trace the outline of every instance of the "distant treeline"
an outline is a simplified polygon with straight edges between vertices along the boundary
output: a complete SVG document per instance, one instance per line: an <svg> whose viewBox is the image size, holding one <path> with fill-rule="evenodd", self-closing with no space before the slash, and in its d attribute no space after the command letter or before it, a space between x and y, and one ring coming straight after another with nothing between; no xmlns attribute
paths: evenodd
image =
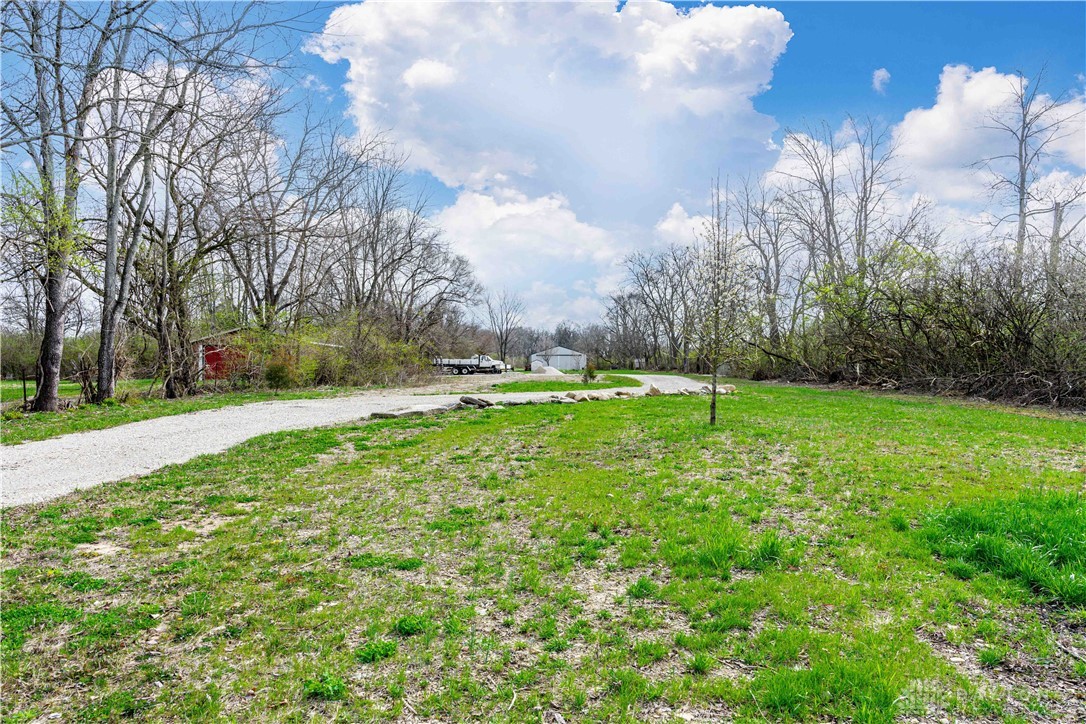
<svg viewBox="0 0 1086 724"><path fill-rule="evenodd" d="M1028 404L1086 407L1086 247L1084 243L1082 178L1059 184L1038 181L1047 145L1081 120L1060 121L1059 105L1038 103L1037 89L1022 87L1007 106L1008 149L998 160L980 160L993 184L991 220L970 238L948 238L924 199L903 199L896 193L904 179L896 174L891 136L873 123L853 123L847 140L827 131L788 134L784 152L790 171L750 183L732 183L717 195L717 208L689 244L628 257L626 286L611 298L595 355L625 367L640 362L652 368L703 369L716 357L736 375L865 385L977 396ZM725 338L721 355L711 355L707 326L714 313ZM1019 144L1019 128L1034 129Z"/></svg>

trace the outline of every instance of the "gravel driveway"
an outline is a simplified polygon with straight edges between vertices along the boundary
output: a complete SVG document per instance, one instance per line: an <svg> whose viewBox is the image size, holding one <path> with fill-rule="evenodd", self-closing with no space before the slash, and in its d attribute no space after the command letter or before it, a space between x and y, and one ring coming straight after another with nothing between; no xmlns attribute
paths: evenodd
<svg viewBox="0 0 1086 724"><path fill-rule="evenodd" d="M71 434L47 440L0 448L0 508L43 502L76 490L149 473L170 464L182 463L200 455L221 452L248 439L268 433L346 423L367 418L374 412L390 411L421 404L452 404L462 393L418 395L409 389L373 391L345 397L263 402L151 419L102 430ZM625 388L635 392L644 392L649 384L656 384L664 392L676 391L682 387L698 387L702 384L684 377L665 375L637 375L642 388ZM552 393L476 393L492 401L511 400L546 400Z"/></svg>

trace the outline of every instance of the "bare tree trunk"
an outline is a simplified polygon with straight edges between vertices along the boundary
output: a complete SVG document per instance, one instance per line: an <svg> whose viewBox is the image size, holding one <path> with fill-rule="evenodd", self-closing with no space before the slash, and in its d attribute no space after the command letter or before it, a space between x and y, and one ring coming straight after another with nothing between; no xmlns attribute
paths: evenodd
<svg viewBox="0 0 1086 724"><path fill-rule="evenodd" d="M1022 120L1022 127L1018 141L1018 173L1016 186L1018 221L1016 234L1015 263L1014 275L1016 285L1020 285L1022 281L1028 223L1027 213L1029 184L1028 167L1028 114L1023 111Z"/></svg>
<svg viewBox="0 0 1086 724"><path fill-rule="evenodd" d="M712 370L712 379L711 386L712 390L711 394L710 413L710 417L709 424L714 427L716 423L717 397L717 383L718 375L716 366L714 366Z"/></svg>
<svg viewBox="0 0 1086 724"><path fill-rule="evenodd" d="M1061 234L1064 214L1064 206L1060 201L1056 201L1053 210L1053 226L1049 242L1048 276L1050 286L1059 269L1060 261Z"/></svg>
<svg viewBox="0 0 1086 724"><path fill-rule="evenodd" d="M59 403L58 394L64 343L66 297L67 261L58 265L58 269L49 271L46 282L46 298L44 328L35 379L36 383L35 397L31 409L35 411L56 411Z"/></svg>

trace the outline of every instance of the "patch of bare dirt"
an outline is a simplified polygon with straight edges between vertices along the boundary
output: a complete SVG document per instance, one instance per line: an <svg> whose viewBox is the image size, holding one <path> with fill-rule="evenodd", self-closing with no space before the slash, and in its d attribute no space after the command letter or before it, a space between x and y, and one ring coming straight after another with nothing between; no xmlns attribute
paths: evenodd
<svg viewBox="0 0 1086 724"><path fill-rule="evenodd" d="M233 517L216 514L212 514L195 520L191 519L179 521L164 528L164 532L177 528L183 528L188 531L193 533L202 538L210 536L215 531L223 525L234 519Z"/></svg>
<svg viewBox="0 0 1086 724"><path fill-rule="evenodd" d="M981 647L975 644L956 644L949 641L944 629L917 631L917 638L929 645L935 653L977 685L982 693L994 696L1003 702L1007 714L1015 714L1031 721L1086 722L1086 687L1069 671L1065 661L1056 661L1043 665L1028 661L1024 657L1013 655L1001 664L989 667L980 661ZM1044 712L1039 712L1032 702L1041 702Z"/></svg>
<svg viewBox="0 0 1086 724"><path fill-rule="evenodd" d="M718 724L722 722L734 720L734 713L730 708L722 704L716 704L695 706L689 705L673 705L661 699L644 705L638 710L636 718L638 721L657 722L688 722L692 724Z"/></svg>
<svg viewBox="0 0 1086 724"><path fill-rule="evenodd" d="M1074 451L1066 450L1038 449L1003 449L999 456L1015 465L1022 466L1037 472L1041 472L1045 470L1056 470L1072 473L1080 473L1084 475L1082 482L1086 483L1086 450L1078 450Z"/></svg>
<svg viewBox="0 0 1086 724"><path fill-rule="evenodd" d="M114 556L126 552L127 549L111 541L98 541L93 543L79 544L74 549L77 554L96 557L101 556Z"/></svg>

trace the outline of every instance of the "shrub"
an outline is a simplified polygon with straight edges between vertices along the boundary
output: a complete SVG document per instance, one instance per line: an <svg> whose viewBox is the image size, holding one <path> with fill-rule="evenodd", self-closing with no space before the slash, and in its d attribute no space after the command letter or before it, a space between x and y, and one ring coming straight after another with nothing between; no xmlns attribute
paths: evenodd
<svg viewBox="0 0 1086 724"><path fill-rule="evenodd" d="M295 378L294 373L290 365L286 361L276 360L268 364L265 369L265 380L271 388L278 390L293 387L295 383Z"/></svg>
<svg viewBox="0 0 1086 724"><path fill-rule="evenodd" d="M582 382L587 385L595 381L597 377L597 368L593 363L588 362L582 374Z"/></svg>

